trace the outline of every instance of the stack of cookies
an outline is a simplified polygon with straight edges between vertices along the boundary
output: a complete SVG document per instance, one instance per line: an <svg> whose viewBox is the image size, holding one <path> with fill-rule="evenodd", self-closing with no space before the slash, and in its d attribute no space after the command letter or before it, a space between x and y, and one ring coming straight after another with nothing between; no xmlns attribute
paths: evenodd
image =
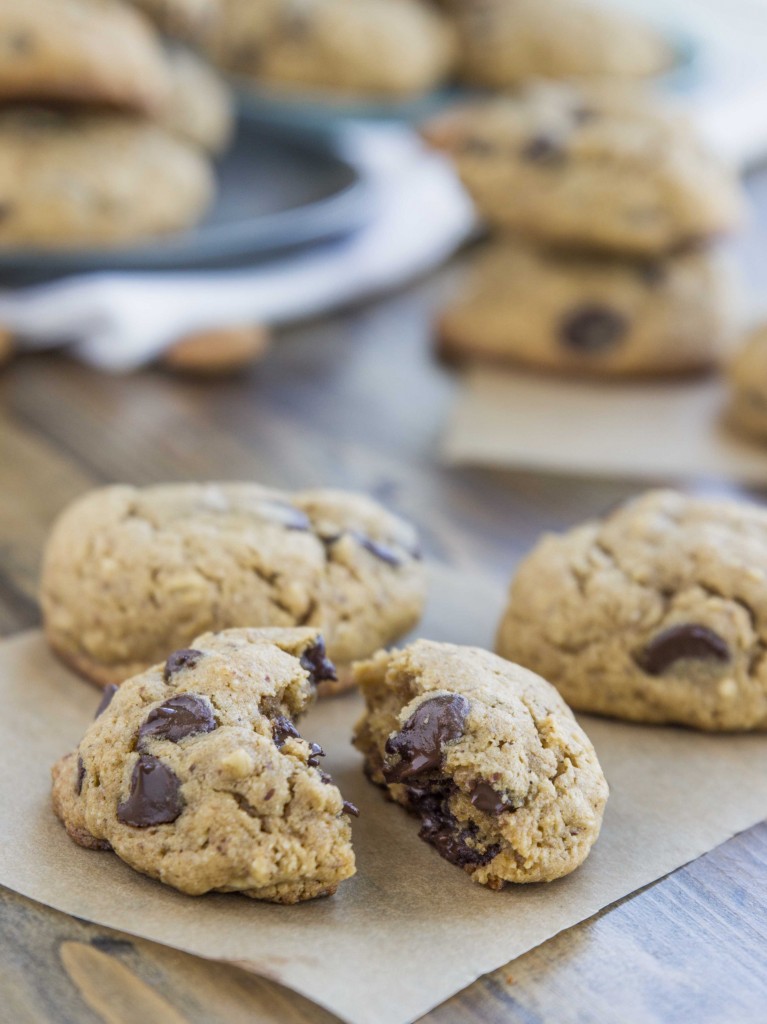
<svg viewBox="0 0 767 1024"><path fill-rule="evenodd" d="M687 123L634 86L534 82L511 94L443 114L424 129L427 140L451 154L463 181L492 232L491 240L474 256L465 293L444 312L438 329L442 348L448 354L505 360L544 369L609 376L650 376L700 371L717 365L729 350L735 312L730 279L714 241L738 226L744 205L737 177L702 146Z"/></svg>
<svg viewBox="0 0 767 1024"><path fill-rule="evenodd" d="M229 94L206 67L189 54L168 54L154 25L139 10L115 0L0 0L0 247L118 246L187 228L201 219L213 197L214 181L209 154L225 144L231 122Z"/></svg>

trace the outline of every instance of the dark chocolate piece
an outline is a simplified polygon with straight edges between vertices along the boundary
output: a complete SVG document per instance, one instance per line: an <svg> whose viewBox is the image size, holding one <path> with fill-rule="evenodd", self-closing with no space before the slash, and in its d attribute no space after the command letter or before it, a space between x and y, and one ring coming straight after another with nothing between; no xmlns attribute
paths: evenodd
<svg viewBox="0 0 767 1024"><path fill-rule="evenodd" d="M349 801L344 800L343 805L343 813L356 817L359 817L360 812L358 808L354 804Z"/></svg>
<svg viewBox="0 0 767 1024"><path fill-rule="evenodd" d="M440 768L444 744L460 739L463 735L470 705L468 700L460 694L442 694L424 701L410 717L399 732L389 737L385 745L386 755L400 757L394 764L385 762L382 770L387 783L400 783Z"/></svg>
<svg viewBox="0 0 767 1024"><path fill-rule="evenodd" d="M560 327L561 340L568 347L582 353L597 353L606 350L619 343L627 333L629 325L625 316L610 308L596 304L591 304L578 308L564 318Z"/></svg>
<svg viewBox="0 0 767 1024"><path fill-rule="evenodd" d="M208 701L195 694L186 693L177 695L152 710L139 728L138 739L141 748L143 741L151 738L168 740L175 743L189 736L212 731L217 727L212 707Z"/></svg>
<svg viewBox="0 0 767 1024"><path fill-rule="evenodd" d="M173 675L182 670L195 667L203 657L203 652L193 649L181 649L172 653L167 659L164 670L164 678L167 683Z"/></svg>
<svg viewBox="0 0 767 1024"><path fill-rule="evenodd" d="M478 829L472 822L463 829L449 808L448 801L455 787L451 784L433 789L409 788L408 793L412 808L421 819L420 838L432 845L443 858L460 867L486 865L500 852L500 844L491 844L483 848L477 841Z"/></svg>
<svg viewBox="0 0 767 1024"><path fill-rule="evenodd" d="M729 661L731 656L728 646L722 638L708 627L692 623L673 626L656 635L636 657L637 664L647 674L655 676L661 675L679 660L689 659L723 663Z"/></svg>
<svg viewBox="0 0 767 1024"><path fill-rule="evenodd" d="M265 501L260 504L259 509L265 518L279 523L289 530L306 532L310 530L311 523L307 515L297 507L287 502Z"/></svg>
<svg viewBox="0 0 767 1024"><path fill-rule="evenodd" d="M94 718L98 718L107 708L110 705L113 698L118 689L117 684L109 684L104 689L102 697L96 711Z"/></svg>
<svg viewBox="0 0 767 1024"><path fill-rule="evenodd" d="M77 762L77 773L75 787L75 791L77 795L81 794L86 772L85 771L85 767L81 757L78 755Z"/></svg>
<svg viewBox="0 0 767 1024"><path fill-rule="evenodd" d="M272 723L272 731L275 744L278 748L282 747L288 738L294 738L301 739L300 734L293 724L287 717L280 715L275 718Z"/></svg>
<svg viewBox="0 0 767 1024"><path fill-rule="evenodd" d="M306 763L311 767L315 767L319 765L319 758L326 756L322 747L318 744L314 742L309 742L310 751L310 755Z"/></svg>
<svg viewBox="0 0 767 1024"><path fill-rule="evenodd" d="M564 162L566 155L561 142L549 136L540 135L532 138L524 147L521 154L524 159L538 163L555 164Z"/></svg>
<svg viewBox="0 0 767 1024"><path fill-rule="evenodd" d="M300 657L300 664L309 674L310 682L314 685L326 680L337 680L338 676L334 664L328 659L324 639L320 636L314 644L303 652Z"/></svg>
<svg viewBox="0 0 767 1024"><path fill-rule="evenodd" d="M183 811L183 802L180 791L180 781L173 771L157 758L149 754L141 753L135 765L132 775L130 793L127 799L117 806L117 817L120 822L133 827L144 828L174 822Z"/></svg>
<svg viewBox="0 0 767 1024"><path fill-rule="evenodd" d="M490 815L497 816L510 809L510 806L502 794L498 793L489 783L481 781L474 785L470 798L472 805L479 810Z"/></svg>

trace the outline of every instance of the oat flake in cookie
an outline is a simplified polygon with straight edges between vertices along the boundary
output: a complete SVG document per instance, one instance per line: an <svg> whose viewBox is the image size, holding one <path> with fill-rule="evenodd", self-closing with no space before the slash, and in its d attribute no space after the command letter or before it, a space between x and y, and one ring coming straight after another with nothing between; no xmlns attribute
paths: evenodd
<svg viewBox="0 0 767 1024"><path fill-rule="evenodd" d="M118 485L89 493L66 509L54 526L45 552L41 589L46 636L56 652L77 671L99 684L118 683L166 657L168 651L188 648L193 637L204 631L236 627L311 626L322 630L329 658L338 665L338 672L318 658L313 678L323 694L347 685L346 665L405 634L420 618L425 596L425 577L414 528L364 496L326 489L288 494L247 483L159 485L142 489Z"/></svg>
<svg viewBox="0 0 767 1024"><path fill-rule="evenodd" d="M518 568L497 636L497 651L546 676L575 709L639 722L679 724L710 731L759 730L767 729L767 511L753 504L690 497L669 490L645 494L596 521L588 522L562 535L546 535Z"/></svg>
<svg viewBox="0 0 767 1024"><path fill-rule="evenodd" d="M112 850L133 868L193 896L209 892L239 892L256 899L288 904L330 894L355 871L348 815L358 813L342 797L330 776L319 767L323 749L303 738L294 722L314 698L315 687L305 663L323 644L315 629L234 630L197 637L191 646L126 682L103 703L76 750L53 767L53 801L55 811L76 843L92 849Z"/></svg>
<svg viewBox="0 0 767 1024"><path fill-rule="evenodd" d="M477 882L497 890L507 883L550 881L573 871L584 861L599 834L608 787L591 743L556 690L535 674L484 650L421 640L402 650L377 654L373 659L355 666L354 673L368 707L356 730L355 744L364 754L367 775L421 820L419 835L445 859L462 868Z"/></svg>

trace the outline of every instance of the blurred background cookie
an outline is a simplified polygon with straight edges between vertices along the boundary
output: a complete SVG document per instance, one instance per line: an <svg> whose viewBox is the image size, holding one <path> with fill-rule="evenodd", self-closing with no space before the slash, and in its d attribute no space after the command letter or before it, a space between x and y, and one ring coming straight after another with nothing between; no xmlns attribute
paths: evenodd
<svg viewBox="0 0 767 1024"><path fill-rule="evenodd" d="M167 128L185 140L215 154L222 152L231 140L234 128L234 98L231 90L222 77L203 60L191 51L175 45L167 53L171 80L170 97L163 114L163 122Z"/></svg>
<svg viewBox="0 0 767 1024"><path fill-rule="evenodd" d="M222 67L263 84L283 87L327 90L356 95L405 96L421 93L441 83L453 66L454 36L451 26L437 10L418 0L287 0L221 0L206 45L207 52Z"/></svg>
<svg viewBox="0 0 767 1024"><path fill-rule="evenodd" d="M502 90L538 76L556 79L575 77L633 79L656 75L672 65L674 56L667 42L648 25L624 12L580 0L447 0L444 5L452 12L459 31L461 77L469 83Z"/></svg>
<svg viewBox="0 0 767 1024"><path fill-rule="evenodd" d="M129 0L133 5L144 13L164 35L174 39L179 39L192 43L200 41L210 26L217 13L218 0Z"/></svg>
<svg viewBox="0 0 767 1024"><path fill-rule="evenodd" d="M730 389L730 401L728 411L729 423L746 434L763 441L767 440L767 324L762 324L750 333L736 353L728 370L728 377Z"/></svg>
<svg viewBox="0 0 767 1024"><path fill-rule="evenodd" d="M0 0L0 102L23 101L83 102L151 112L156 111L165 103L170 84L167 68L159 41L144 18L128 6L115 0Z"/></svg>

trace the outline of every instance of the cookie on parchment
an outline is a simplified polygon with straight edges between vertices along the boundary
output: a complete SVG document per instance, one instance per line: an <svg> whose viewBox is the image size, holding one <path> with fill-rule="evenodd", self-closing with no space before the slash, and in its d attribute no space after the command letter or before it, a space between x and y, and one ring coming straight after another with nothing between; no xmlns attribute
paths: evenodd
<svg viewBox="0 0 767 1024"><path fill-rule="evenodd" d="M461 56L460 73L468 83L496 89L504 89L535 77L562 79L583 77L628 80L653 76L668 70L674 62L674 55L669 45L652 27L624 12L609 9L606 5L575 0L449 0L447 5L454 15L459 31Z"/></svg>
<svg viewBox="0 0 767 1024"><path fill-rule="evenodd" d="M679 724L710 731L766 730L767 726L767 511L751 503L690 497L671 491L654 491L618 508L604 519L588 522L562 535L546 535L518 568L497 635L497 651L548 678L574 709L638 722Z"/></svg>
<svg viewBox="0 0 767 1024"><path fill-rule="evenodd" d="M365 768L372 781L387 788L389 795L421 819L420 837L451 863L463 868L474 881L497 890L510 883L551 881L574 870L585 860L600 830L608 788L592 744L554 688L532 672L480 649L420 640L403 650L377 654L372 660L356 665L353 673L368 706L356 729L355 744L365 756Z"/></svg>
<svg viewBox="0 0 767 1024"><path fill-rule="evenodd" d="M158 40L145 19L128 6L115 0L0 0L0 100L6 103L24 101L65 103L116 107L143 112L156 112L164 105L170 84L163 52Z"/></svg>
<svg viewBox="0 0 767 1024"><path fill-rule="evenodd" d="M728 369L730 396L728 415L729 422L740 431L762 441L767 440L767 329L764 325L753 330L735 354Z"/></svg>
<svg viewBox="0 0 767 1024"><path fill-rule="evenodd" d="M619 260L602 256L557 253L522 242L497 239L471 254L462 292L442 314L437 325L438 347L449 357L499 361L562 373L610 377L653 376L688 373L710 369L723 361L730 349L735 328L737 301L730 268L719 252L707 247L660 258Z"/></svg>
<svg viewBox="0 0 767 1024"><path fill-rule="evenodd" d="M220 0L219 15L210 31L206 47L212 58L224 68L264 84L303 90L323 90L356 96L404 97L427 91L441 82L450 71L454 56L454 33L442 14L419 0L289 0Z"/></svg>
<svg viewBox="0 0 767 1024"><path fill-rule="evenodd" d="M186 144L150 122L132 116L87 114L37 108L13 108L0 113L0 247L111 247L129 244L188 228L201 219L213 196L213 176L207 160L195 147Z"/></svg>
<svg viewBox="0 0 767 1024"><path fill-rule="evenodd" d="M330 674L318 677L323 694L346 686L346 666L405 634L421 617L425 596L425 578L413 527L368 498L348 492L321 490L287 494L248 483L174 484L145 487L114 486L91 492L67 507L54 526L45 551L40 594L47 638L55 651L80 673L100 684L117 683L162 659L170 650L187 646L202 631L249 626L310 626L322 629L330 658L340 666L341 680Z"/></svg>
<svg viewBox="0 0 767 1024"><path fill-rule="evenodd" d="M580 87L558 83L535 83L513 95L477 102L439 115L423 128L426 139L453 157L459 173L481 214L492 227L554 246L608 251L624 255L653 256L727 232L738 226L743 212L742 190L735 174L701 144L685 121L635 89Z"/></svg>
<svg viewBox="0 0 767 1024"><path fill-rule="evenodd" d="M348 815L357 813L319 766L323 749L301 737L292 720L314 699L313 667L322 656L322 640L314 629L234 630L197 637L190 648L174 652L163 662L105 693L96 718L75 750L53 767L53 801L55 811L76 843L94 850L112 850L133 868L193 896L209 892L238 892L254 898L287 904L332 894L355 870Z"/></svg>

